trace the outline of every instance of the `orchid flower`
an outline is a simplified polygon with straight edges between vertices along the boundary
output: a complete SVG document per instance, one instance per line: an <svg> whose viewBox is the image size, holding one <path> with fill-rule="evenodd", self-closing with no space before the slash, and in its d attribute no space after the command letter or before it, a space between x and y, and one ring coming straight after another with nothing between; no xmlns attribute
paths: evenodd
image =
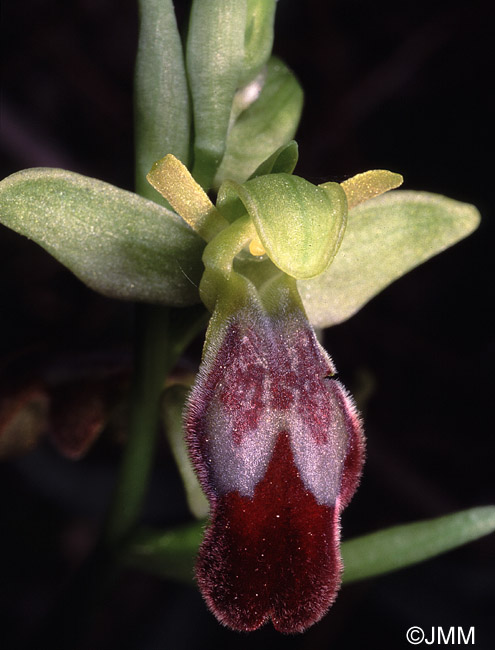
<svg viewBox="0 0 495 650"><path fill-rule="evenodd" d="M191 226L209 242L203 253L204 272L199 289L203 301L212 314L206 338L202 364L185 412L185 426L191 458L203 489L211 504L210 524L200 549L196 569L198 584L209 607L221 622L237 630L254 630L271 618L277 630L287 633L300 632L321 618L335 599L343 572L339 551L340 513L350 500L359 482L364 458L364 439L355 404L336 378L333 363L319 343L308 320L295 281L323 273L334 259L346 228L348 197L352 205L401 184L401 176L378 170L347 181L344 187L332 182L318 187L286 172L263 174L257 172L244 185L228 181L220 187L216 208L188 171L174 156L168 155L154 165L147 179ZM261 277L249 277L249 263L266 265ZM245 274L234 269L235 258L244 253ZM274 165L288 148L284 147L273 158Z"/></svg>

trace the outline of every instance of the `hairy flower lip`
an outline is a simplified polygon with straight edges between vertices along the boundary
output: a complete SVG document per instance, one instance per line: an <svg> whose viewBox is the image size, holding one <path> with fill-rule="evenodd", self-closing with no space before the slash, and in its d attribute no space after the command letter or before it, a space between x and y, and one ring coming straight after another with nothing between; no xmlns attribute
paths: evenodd
<svg viewBox="0 0 495 650"><path fill-rule="evenodd" d="M214 515L200 550L196 571L199 585L209 606L221 622L238 631L253 631L271 619L275 628L282 633L301 632L322 617L334 599L340 584L342 567L338 546L338 506L318 505L313 495L304 488L293 461L287 434L280 433L265 477L258 484L253 498L243 497L237 492L226 493L217 502Z"/></svg>
<svg viewBox="0 0 495 650"><path fill-rule="evenodd" d="M342 568L339 551L339 515L352 496L359 482L364 454L364 443L359 418L352 401L338 380L332 378L335 372L331 359L319 344L299 305L282 301L267 308L259 301L240 310L215 328L209 335L202 366L186 409L185 422L190 453L201 483L211 503L210 524L199 552L196 571L199 586L209 607L221 622L236 630L255 630L271 618L276 629L284 633L301 632L323 616L334 600L339 587Z"/></svg>

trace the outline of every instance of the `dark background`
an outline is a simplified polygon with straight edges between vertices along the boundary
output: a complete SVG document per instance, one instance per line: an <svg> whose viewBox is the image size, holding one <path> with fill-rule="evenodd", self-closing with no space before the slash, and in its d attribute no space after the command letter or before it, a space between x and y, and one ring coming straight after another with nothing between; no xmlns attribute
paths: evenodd
<svg viewBox="0 0 495 650"><path fill-rule="evenodd" d="M343 517L343 538L391 525L436 516L493 501L493 320L491 312L493 272L492 150L487 146L493 123L493 4L489 2L430 2L279 0L275 52L293 68L306 91L306 104L299 134L300 162L296 172L314 182L343 179L370 168L387 168L405 175L405 189L423 189L476 204L485 218L475 234L392 285L351 320L327 332L326 344L346 385L357 394L367 394L364 410L369 455L360 489ZM137 10L131 0L5 1L2 26L3 54L1 176L32 166L62 167L133 189L132 78L137 35ZM481 540L427 563L343 589L330 613L304 635L283 638L269 626L247 636L223 630L208 612L194 587L180 586L135 572L126 572L91 632L83 649L124 650L285 647L291 650L363 647L406 648L405 633L409 627L476 626L476 648L493 648L493 537ZM2 465L0 476L1 529L0 630L6 648L28 638L91 546L107 503L120 451L103 437L85 460L74 463L58 456L47 442L26 457ZM4 228L0 229L1 299L0 381L4 387L60 367L68 369L110 359L127 365L131 354L132 308L92 293L37 246ZM189 520L176 470L165 447L161 451L145 519L150 523L168 525ZM190 351L186 366L195 367L201 346L199 341ZM177 3L180 18L186 14L186 3Z"/></svg>

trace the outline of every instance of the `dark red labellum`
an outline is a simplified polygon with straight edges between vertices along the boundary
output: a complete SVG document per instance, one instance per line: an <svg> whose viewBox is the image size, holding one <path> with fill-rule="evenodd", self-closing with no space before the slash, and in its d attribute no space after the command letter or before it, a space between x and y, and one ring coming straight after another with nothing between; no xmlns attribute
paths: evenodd
<svg viewBox="0 0 495 650"><path fill-rule="evenodd" d="M272 316L255 305L226 322L208 348L187 408L185 421L190 452L203 488L211 503L210 524L199 552L196 570L198 583L208 605L221 622L235 630L252 631L271 618L276 629L285 633L301 632L322 617L334 600L340 584L342 567L339 550L339 515L354 493L360 476L364 453L364 443L359 419L351 399L338 381L331 378L335 371L330 358L319 344L303 313L294 306Z"/></svg>

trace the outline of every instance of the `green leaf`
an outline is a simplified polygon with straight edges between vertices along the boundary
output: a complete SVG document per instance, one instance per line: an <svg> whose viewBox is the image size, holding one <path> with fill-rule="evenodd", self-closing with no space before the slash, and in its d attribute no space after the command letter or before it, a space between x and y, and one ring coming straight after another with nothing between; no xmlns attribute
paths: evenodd
<svg viewBox="0 0 495 650"><path fill-rule="evenodd" d="M200 486L190 460L186 445L182 421L182 415L189 390L186 386L176 384L168 388L161 399L160 412L166 435L183 481L184 486L190 511L198 519L206 517L209 511L209 504Z"/></svg>
<svg viewBox="0 0 495 650"><path fill-rule="evenodd" d="M90 287L103 294L114 298L182 306L200 302L197 287L203 271L201 257L204 245L201 239L173 212L139 196L98 180L63 170L39 168L26 170L9 176L0 183L0 221L11 229L34 240Z"/></svg>
<svg viewBox="0 0 495 650"><path fill-rule="evenodd" d="M298 287L310 321L317 327L327 327L340 323L353 315L381 290L413 268L467 236L476 229L480 219L478 211L474 206L430 193L406 191L395 191L358 205L349 212L346 231L339 251L330 267L319 277L298 282Z"/></svg>
<svg viewBox="0 0 495 650"><path fill-rule="evenodd" d="M342 544L342 553L345 570L344 569L343 581L348 583L396 570L428 559L474 540L495 531L495 506L478 507L441 517L393 527L347 541Z"/></svg>
<svg viewBox="0 0 495 650"><path fill-rule="evenodd" d="M229 133L224 157L216 175L214 184L217 188L224 180L230 179L242 182L249 178L262 163L278 149L294 137L301 115L303 100L303 93L298 82L290 70L279 59L271 58L267 66L267 76L258 99L242 112L232 127Z"/></svg>
<svg viewBox="0 0 495 650"><path fill-rule="evenodd" d="M193 174L202 187L209 189L216 171L224 154L233 100L243 70L245 29L246 25L246 0L194 0L191 10L187 47L186 63L193 105L195 140Z"/></svg>
<svg viewBox="0 0 495 650"><path fill-rule="evenodd" d="M343 578L345 584L396 570L423 561L489 534L495 531L495 505L474 508L434 519L393 527L343 542L341 548L345 568ZM190 582L192 578L194 559L203 535L204 523L199 522L172 529L164 532L147 530L138 533L125 550L124 561L129 566L139 568L166 578Z"/></svg>
<svg viewBox="0 0 495 650"><path fill-rule="evenodd" d="M172 0L140 0L140 29L135 78L135 133L136 155L136 192L163 205L165 200L146 182L146 176L154 162L171 152L187 166L189 151L189 141L191 124L188 92L181 40L177 28Z"/></svg>
<svg viewBox="0 0 495 650"><path fill-rule="evenodd" d="M321 273L329 265L339 246L345 225L346 209L346 201L344 192L336 182L330 187L318 187L299 177L281 173L257 177L248 181L242 186L232 181L226 181L218 194L222 195L222 188L229 188L239 196L254 223L260 241L273 263L288 275L298 278L309 278Z"/></svg>
<svg viewBox="0 0 495 650"><path fill-rule="evenodd" d="M148 530L139 531L124 550L122 560L127 566L139 569L169 579L187 583L193 582L194 562L204 530L204 522L196 522L192 524L188 524L163 532Z"/></svg>
<svg viewBox="0 0 495 650"><path fill-rule="evenodd" d="M270 56L273 44L274 34L274 20L277 0L247 0L247 7L244 46L244 57L242 74L239 81L239 85L244 85L250 82L260 71Z"/></svg>

